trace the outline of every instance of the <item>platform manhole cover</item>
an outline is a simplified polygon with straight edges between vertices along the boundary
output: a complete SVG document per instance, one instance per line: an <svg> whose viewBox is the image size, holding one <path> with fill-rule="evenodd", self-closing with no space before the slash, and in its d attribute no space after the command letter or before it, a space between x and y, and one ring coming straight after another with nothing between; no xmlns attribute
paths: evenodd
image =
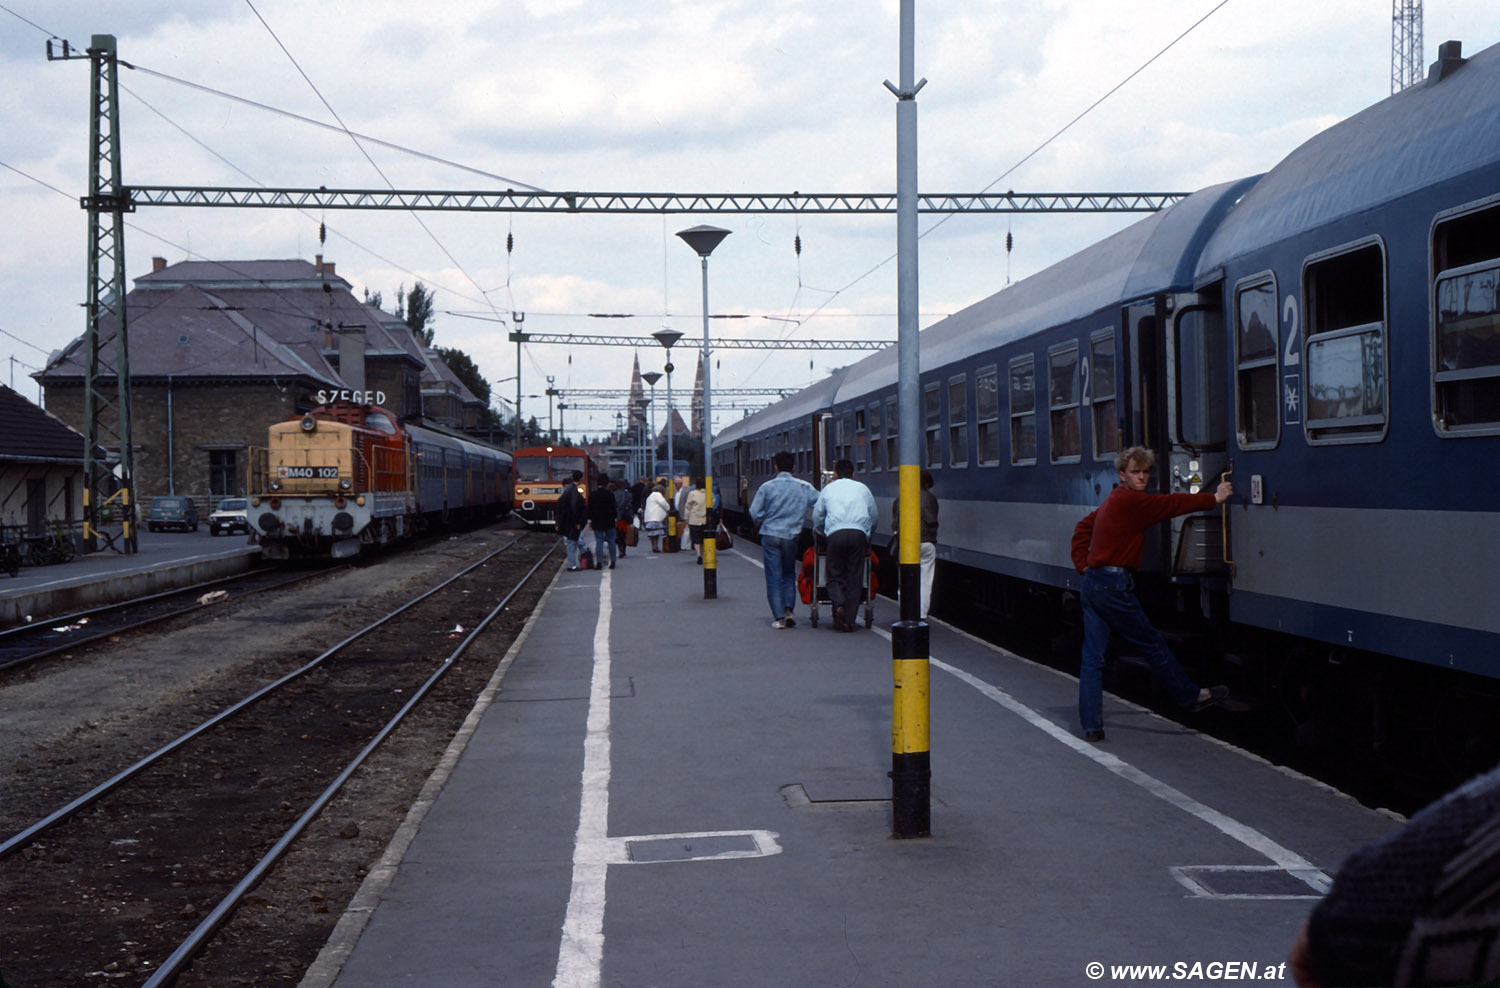
<svg viewBox="0 0 1500 988"><path fill-rule="evenodd" d="M760 851L752 836L745 834L683 838L676 837L631 841L627 842L629 858L634 862L656 862L710 858L727 854L755 854Z"/></svg>

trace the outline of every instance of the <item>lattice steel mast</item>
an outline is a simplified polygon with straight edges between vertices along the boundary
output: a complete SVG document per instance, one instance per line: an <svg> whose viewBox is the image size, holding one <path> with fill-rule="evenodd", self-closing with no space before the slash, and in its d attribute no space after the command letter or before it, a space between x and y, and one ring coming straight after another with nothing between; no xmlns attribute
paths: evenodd
<svg viewBox="0 0 1500 988"><path fill-rule="evenodd" d="M1422 60L1423 36L1422 0L1393 0L1391 68L1391 93L1394 94L1423 80L1424 76Z"/></svg>
<svg viewBox="0 0 1500 988"><path fill-rule="evenodd" d="M48 60L88 58L92 64L89 170L89 193L81 202L89 217L84 390L85 452L83 509L85 550L92 552L104 547L131 554L137 549L134 517L133 446L127 326L123 214L134 210L122 182L116 41L113 35L94 35L85 56L63 42L60 54L55 54L50 40L47 45ZM101 329L112 324L112 346L102 339Z"/></svg>

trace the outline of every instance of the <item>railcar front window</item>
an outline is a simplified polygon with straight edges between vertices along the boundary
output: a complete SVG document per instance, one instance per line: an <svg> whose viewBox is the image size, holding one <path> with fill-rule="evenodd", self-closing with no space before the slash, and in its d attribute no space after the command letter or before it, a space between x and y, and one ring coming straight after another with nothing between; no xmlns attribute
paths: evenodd
<svg viewBox="0 0 1500 988"><path fill-rule="evenodd" d="M544 482L548 480L548 460L543 457L519 457L514 460L514 471L516 483L533 483Z"/></svg>
<svg viewBox="0 0 1500 988"><path fill-rule="evenodd" d="M1237 432L1239 445L1245 448L1273 448L1279 439L1280 417L1280 396L1277 373L1278 332L1276 285L1274 280L1268 279L1242 288L1237 292L1235 314Z"/></svg>
<svg viewBox="0 0 1500 988"><path fill-rule="evenodd" d="M1009 373L1011 463L1017 465L1030 465L1036 463L1037 449L1035 400L1035 366L1033 357L1029 356L1010 362Z"/></svg>
<svg viewBox="0 0 1500 988"><path fill-rule="evenodd" d="M1384 253L1376 242L1311 262L1304 270L1304 291L1307 309L1307 364L1305 429L1311 442L1379 441L1387 427L1386 301Z"/></svg>

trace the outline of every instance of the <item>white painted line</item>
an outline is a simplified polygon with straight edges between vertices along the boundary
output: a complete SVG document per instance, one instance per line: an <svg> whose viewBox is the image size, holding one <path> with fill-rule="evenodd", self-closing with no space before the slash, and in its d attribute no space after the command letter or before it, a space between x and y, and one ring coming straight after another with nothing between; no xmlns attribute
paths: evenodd
<svg viewBox="0 0 1500 988"><path fill-rule="evenodd" d="M1331 879L1310 862L1251 827L1217 811L1145 772L1083 740L1000 689L956 667L929 656L931 665L972 686L988 698L1016 714L1051 737L1124 779L1217 829L1267 858L1320 893L1329 887ZM889 630L877 627L877 633L889 640Z"/></svg>
<svg viewBox="0 0 1500 988"><path fill-rule="evenodd" d="M604 570L600 586L599 614L594 636L594 662L586 731L579 824L575 844L571 889L560 942L554 988L599 988L601 977L606 880L609 853L608 824L610 770L610 665L609 637L612 597L612 571Z"/></svg>

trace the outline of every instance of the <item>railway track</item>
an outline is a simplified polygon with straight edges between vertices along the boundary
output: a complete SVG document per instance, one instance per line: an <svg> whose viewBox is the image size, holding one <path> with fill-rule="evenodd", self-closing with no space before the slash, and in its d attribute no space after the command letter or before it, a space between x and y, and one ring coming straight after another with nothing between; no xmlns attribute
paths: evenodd
<svg viewBox="0 0 1500 988"><path fill-rule="evenodd" d="M456 667L479 666L481 683L531 610L511 604L555 556L556 540L520 536L378 619L0 843L0 894L11 903L24 893L28 908L7 910L5 939L12 944L7 961L18 944L56 942L59 929L68 930L72 949L59 961L33 956L26 984L138 984L197 983L189 964L364 764ZM212 975L203 984L224 982Z"/></svg>
<svg viewBox="0 0 1500 988"><path fill-rule="evenodd" d="M202 613L205 608L253 594L282 588L308 579L326 576L329 569L289 571L278 568L260 568L247 573L234 575L5 629L0 632L0 673L58 653L79 649L96 642L193 613Z"/></svg>

